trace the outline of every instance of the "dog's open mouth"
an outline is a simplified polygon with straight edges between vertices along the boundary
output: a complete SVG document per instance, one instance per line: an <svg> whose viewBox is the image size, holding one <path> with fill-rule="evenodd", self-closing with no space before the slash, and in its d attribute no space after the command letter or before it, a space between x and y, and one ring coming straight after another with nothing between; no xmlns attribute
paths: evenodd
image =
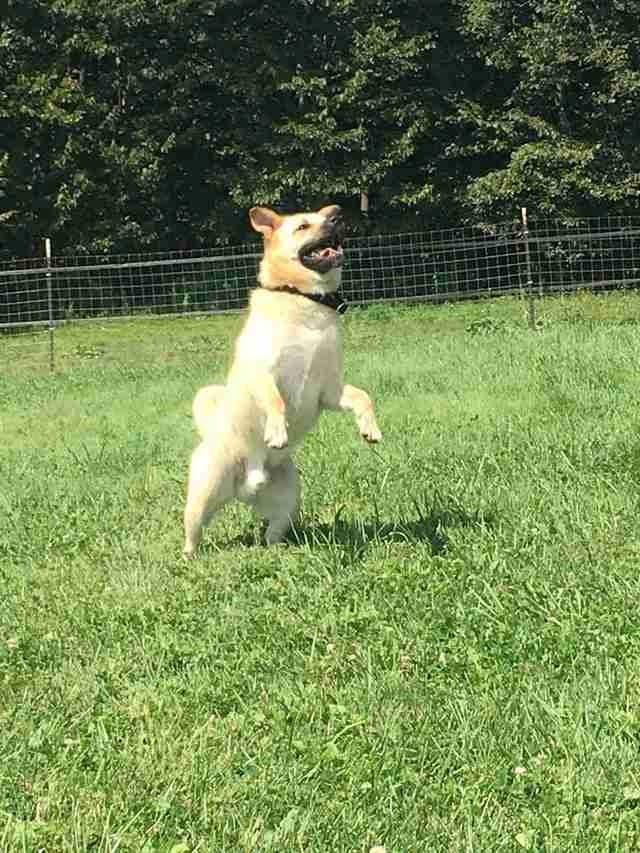
<svg viewBox="0 0 640 853"><path fill-rule="evenodd" d="M299 258L302 264L309 269L317 272L324 273L334 268L342 265L344 256L342 247L337 238L320 241L302 247L299 254Z"/></svg>

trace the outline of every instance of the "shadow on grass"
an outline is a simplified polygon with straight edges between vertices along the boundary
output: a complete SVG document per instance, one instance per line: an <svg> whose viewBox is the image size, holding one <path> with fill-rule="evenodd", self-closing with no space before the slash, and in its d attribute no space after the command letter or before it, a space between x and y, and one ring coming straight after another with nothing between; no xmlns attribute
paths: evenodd
<svg viewBox="0 0 640 853"><path fill-rule="evenodd" d="M414 511L410 516L389 520L381 519L378 514L372 519L346 518L344 506L338 509L331 523L322 523L305 517L290 531L285 540L286 544L311 549L326 548L342 550L350 562L362 558L369 547L379 543L429 543L432 555L444 555L447 551L450 530L462 528L485 528L494 526L495 518L494 513L481 510L466 510L455 500L449 502L412 500ZM264 541L254 530L235 538L229 545L256 546Z"/></svg>
<svg viewBox="0 0 640 853"><path fill-rule="evenodd" d="M288 535L287 542L310 546L338 544L350 550L354 548L364 548L377 543L429 543L433 555L440 555L446 552L449 540L449 531L456 528L492 525L492 517L477 511L469 512L456 505L445 506L439 505L430 507L425 510L416 504L416 514L412 517L402 517L392 520L384 520L377 517L365 520L344 518L339 509L332 523L302 523Z"/></svg>

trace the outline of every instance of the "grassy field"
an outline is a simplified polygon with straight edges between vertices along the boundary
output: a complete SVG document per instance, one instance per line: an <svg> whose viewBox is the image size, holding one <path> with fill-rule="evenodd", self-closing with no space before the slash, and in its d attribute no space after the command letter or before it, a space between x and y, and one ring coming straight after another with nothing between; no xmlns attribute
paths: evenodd
<svg viewBox="0 0 640 853"><path fill-rule="evenodd" d="M640 296L628 294L542 302L540 329L529 332L518 301L419 308L353 310L346 318L347 376L374 396L385 441L377 450L363 445L350 418L326 415L298 455L303 478L303 520L296 540L269 550L257 545L257 525L244 506L229 507L214 521L200 559L188 565L180 557L185 477L194 437L188 413L198 386L223 376L238 317L69 326L58 334L59 375L41 374L45 340L0 339L0 800L0 851L168 853L239 851L358 853L383 844L388 853L531 851L627 852L640 849L640 376Z"/></svg>

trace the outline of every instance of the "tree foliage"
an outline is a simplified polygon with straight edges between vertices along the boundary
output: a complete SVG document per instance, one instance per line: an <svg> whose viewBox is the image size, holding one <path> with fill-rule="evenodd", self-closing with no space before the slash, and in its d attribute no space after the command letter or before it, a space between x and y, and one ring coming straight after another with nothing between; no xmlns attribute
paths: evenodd
<svg viewBox="0 0 640 853"><path fill-rule="evenodd" d="M640 189L640 157L636 140L640 115L640 0L455 0L290 0L286 3L227 0L7 0L0 23L0 251L5 255L35 253L41 236L52 235L57 251L97 251L191 247L241 239L246 235L246 207L257 202L291 207L338 200L351 211L357 229L360 192L368 193L374 226L386 229L512 217L521 204L541 214L568 216L634 209Z"/></svg>
<svg viewBox="0 0 640 853"><path fill-rule="evenodd" d="M486 70L487 88L474 103L477 126L486 136L486 144L493 143L500 152L499 162L469 183L466 196L472 209L482 216L499 216L508 205L527 204L543 215L594 215L610 209L631 210L636 206L640 184L640 157L637 141L640 113L640 3L635 0L545 0L521 3L498 0L469 0L461 3L464 30Z"/></svg>

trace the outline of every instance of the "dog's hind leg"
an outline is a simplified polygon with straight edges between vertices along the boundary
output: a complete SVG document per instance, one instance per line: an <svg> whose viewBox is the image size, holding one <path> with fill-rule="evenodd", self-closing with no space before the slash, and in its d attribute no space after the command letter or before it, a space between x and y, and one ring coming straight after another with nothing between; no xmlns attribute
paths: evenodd
<svg viewBox="0 0 640 853"><path fill-rule="evenodd" d="M297 518L300 499L300 477L292 458L288 457L276 467L269 467L268 474L268 481L257 493L251 502L255 509L267 522L265 537L267 546L281 541Z"/></svg>
<svg viewBox="0 0 640 853"><path fill-rule="evenodd" d="M235 474L233 466L214 448L204 442L194 451L191 461L187 498L184 516L185 539L184 554L188 559L193 556L201 540L203 526L207 524L215 512L235 496Z"/></svg>

